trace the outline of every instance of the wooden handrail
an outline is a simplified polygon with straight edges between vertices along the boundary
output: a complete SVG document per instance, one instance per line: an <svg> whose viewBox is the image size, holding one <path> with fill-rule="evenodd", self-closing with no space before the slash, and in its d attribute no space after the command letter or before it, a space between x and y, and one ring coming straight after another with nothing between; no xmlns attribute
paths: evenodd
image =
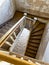
<svg viewBox="0 0 49 65"><path fill-rule="evenodd" d="M22 22L25 20L26 16L24 16L12 27L9 31L8 30L6 34L1 37L0 42L0 48L2 46L9 37L11 34L12 36L12 34L17 28L21 23Z"/></svg>
<svg viewBox="0 0 49 65"><path fill-rule="evenodd" d="M9 53L7 53L6 52L4 53L4 52L2 52L0 51L0 59L1 61L5 61L9 63L16 65L18 64L18 65L36 65L36 62L42 65L49 65L49 63L46 63L36 59L34 59L26 56L21 56L17 54L12 53L10 56ZM31 62L27 61L30 60ZM5 53L6 53L6 54ZM14 56L13 56L14 55ZM16 55L16 56L15 55ZM23 59L22 59L23 58Z"/></svg>
<svg viewBox="0 0 49 65"><path fill-rule="evenodd" d="M23 60L19 58L16 58L6 54L0 52L0 60L8 62L15 65L37 65L35 63L26 61L27 60Z"/></svg>
<svg viewBox="0 0 49 65"><path fill-rule="evenodd" d="M26 60L30 60L35 63L36 63L36 62L41 64L42 65L49 65L49 63L47 63L43 61L36 59L26 56L22 56L13 52L10 52L10 55L14 55L13 54L17 56L15 57L21 58L22 57Z"/></svg>

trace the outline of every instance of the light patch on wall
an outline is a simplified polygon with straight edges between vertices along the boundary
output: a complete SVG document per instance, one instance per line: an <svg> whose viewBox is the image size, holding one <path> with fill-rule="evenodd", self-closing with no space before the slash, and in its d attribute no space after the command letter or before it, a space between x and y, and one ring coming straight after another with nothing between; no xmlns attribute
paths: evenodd
<svg viewBox="0 0 49 65"><path fill-rule="evenodd" d="M46 4L49 4L49 1L46 1Z"/></svg>
<svg viewBox="0 0 49 65"><path fill-rule="evenodd" d="M3 61L2 62L1 60L0 65L9 65L11 64Z"/></svg>
<svg viewBox="0 0 49 65"><path fill-rule="evenodd" d="M33 2L36 2L36 0L33 0Z"/></svg>
<svg viewBox="0 0 49 65"><path fill-rule="evenodd" d="M0 6L6 1L4 0L0 0Z"/></svg>

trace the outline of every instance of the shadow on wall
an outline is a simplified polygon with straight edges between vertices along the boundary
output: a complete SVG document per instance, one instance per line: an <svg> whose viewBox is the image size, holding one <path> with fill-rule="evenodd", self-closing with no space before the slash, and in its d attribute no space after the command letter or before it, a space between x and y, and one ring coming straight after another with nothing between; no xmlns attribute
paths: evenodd
<svg viewBox="0 0 49 65"><path fill-rule="evenodd" d="M0 25L4 23L13 17L14 14L16 9L15 8L15 2L14 4L13 0L4 0L0 2Z"/></svg>

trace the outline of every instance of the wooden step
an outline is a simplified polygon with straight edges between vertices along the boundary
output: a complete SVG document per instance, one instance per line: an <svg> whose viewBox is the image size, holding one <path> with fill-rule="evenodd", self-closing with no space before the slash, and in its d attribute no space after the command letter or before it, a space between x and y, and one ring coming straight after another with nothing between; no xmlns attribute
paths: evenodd
<svg viewBox="0 0 49 65"><path fill-rule="evenodd" d="M41 40L41 36L40 38L36 38L30 37L31 41L32 39L35 40Z"/></svg>
<svg viewBox="0 0 49 65"><path fill-rule="evenodd" d="M30 38L29 42L36 43L40 43L40 40L31 40Z"/></svg>
<svg viewBox="0 0 49 65"><path fill-rule="evenodd" d="M38 53L32 50L28 49L28 50L25 51L32 54L34 54Z"/></svg>
<svg viewBox="0 0 49 65"><path fill-rule="evenodd" d="M43 24L39 24L33 31L33 32L37 31L41 29L41 30L45 28L45 25Z"/></svg>
<svg viewBox="0 0 49 65"><path fill-rule="evenodd" d="M33 34L40 31L44 30L44 28L40 28L42 29L35 30L31 33Z"/></svg>
<svg viewBox="0 0 49 65"><path fill-rule="evenodd" d="M37 51L37 48L36 47L28 46L27 48L31 50Z"/></svg>
<svg viewBox="0 0 49 65"><path fill-rule="evenodd" d="M11 25L7 24L7 25L10 29L13 25Z"/></svg>
<svg viewBox="0 0 49 65"><path fill-rule="evenodd" d="M2 47L4 50L9 51L10 46L6 44L5 43Z"/></svg>
<svg viewBox="0 0 49 65"><path fill-rule="evenodd" d="M40 22L37 21L33 26L33 30L38 26Z"/></svg>
<svg viewBox="0 0 49 65"><path fill-rule="evenodd" d="M29 46L38 47L39 45L40 44L32 43L28 43Z"/></svg>
<svg viewBox="0 0 49 65"><path fill-rule="evenodd" d="M32 33L31 36L38 35L38 36L42 34L43 32L43 30L35 33Z"/></svg>
<svg viewBox="0 0 49 65"><path fill-rule="evenodd" d="M31 57L31 58L35 58L36 54L31 54L27 52L26 51L25 55Z"/></svg>
<svg viewBox="0 0 49 65"><path fill-rule="evenodd" d="M3 28L3 29L0 30L0 33L4 34L8 31L7 30Z"/></svg>
<svg viewBox="0 0 49 65"><path fill-rule="evenodd" d="M32 36L29 38L34 39L41 39L42 36L36 36L32 37Z"/></svg>
<svg viewBox="0 0 49 65"><path fill-rule="evenodd" d="M4 28L8 30L9 30L9 26L5 25Z"/></svg>
<svg viewBox="0 0 49 65"><path fill-rule="evenodd" d="M0 33L0 38L5 34Z"/></svg>

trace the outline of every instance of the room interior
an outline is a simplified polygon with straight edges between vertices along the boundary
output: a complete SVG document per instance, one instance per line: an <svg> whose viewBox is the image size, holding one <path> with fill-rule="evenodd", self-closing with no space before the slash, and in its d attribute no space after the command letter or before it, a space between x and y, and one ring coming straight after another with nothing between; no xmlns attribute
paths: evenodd
<svg viewBox="0 0 49 65"><path fill-rule="evenodd" d="M8 65L8 64L9 63L9 64L10 65L49 65L49 0L0 0L0 61L1 59L0 63L2 64L3 63L3 64ZM8 63L7 64L6 63L7 62L8 62ZM4 60L5 61L6 61L5 63Z"/></svg>

